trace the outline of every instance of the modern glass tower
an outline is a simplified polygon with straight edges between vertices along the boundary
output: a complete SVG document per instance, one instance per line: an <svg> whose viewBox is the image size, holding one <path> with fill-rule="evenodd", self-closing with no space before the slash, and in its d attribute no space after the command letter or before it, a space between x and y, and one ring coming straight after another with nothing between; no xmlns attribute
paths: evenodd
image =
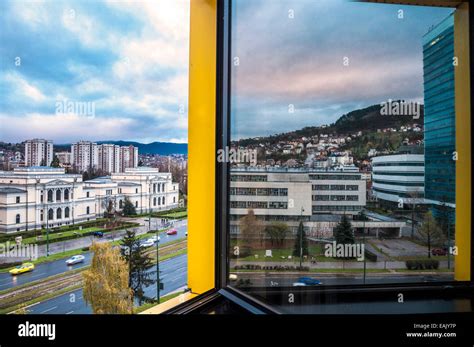
<svg viewBox="0 0 474 347"><path fill-rule="evenodd" d="M455 148L455 107L454 72L454 17L452 14L431 29L423 38L424 100L424 135L425 157L425 198L427 202L433 204L435 216L439 211L439 207L448 205L454 208L455 200L455 162L453 155Z"/></svg>

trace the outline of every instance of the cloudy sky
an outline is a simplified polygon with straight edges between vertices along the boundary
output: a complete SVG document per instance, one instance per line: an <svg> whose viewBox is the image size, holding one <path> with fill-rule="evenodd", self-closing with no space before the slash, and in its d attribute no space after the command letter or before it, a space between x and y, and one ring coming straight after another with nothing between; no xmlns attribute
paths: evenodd
<svg viewBox="0 0 474 347"><path fill-rule="evenodd" d="M189 21L189 0L159 0L136 2L112 1L63 1L59 0L39 1L2 1L0 7L0 141L17 142L36 137L51 139L56 143L69 143L80 139L93 140L138 140L142 142L161 141L187 142L188 53ZM56 112L57 102L74 108ZM91 111L93 104L95 112L83 112L75 106L88 106Z"/></svg>
<svg viewBox="0 0 474 347"><path fill-rule="evenodd" d="M234 139L279 133L304 127L331 123L347 112L391 99L403 99L423 102L423 92L422 37L432 25L438 23L451 13L453 9L349 2L338 0L251 0L237 0L233 7L233 21L232 56L239 59L239 66L232 66L232 135ZM294 105L294 113L289 113L289 105ZM348 66L343 65L345 56L348 58Z"/></svg>
<svg viewBox="0 0 474 347"><path fill-rule="evenodd" d="M0 141L17 142L36 137L51 139L56 143L69 143L79 140L130 140L148 143L154 141L187 142L187 116L189 24L189 0L117 1L1 0L0 8ZM232 57L239 57L239 64L232 69L232 132L234 139L278 133L307 126L331 123L344 113L389 99L402 98L421 101L423 96L421 39L431 25L438 23L453 10L448 9L357 3L335 0L236 0L233 7ZM95 112L80 112L77 107L92 105ZM75 108L58 111L57 104ZM399 9L403 9L403 19L398 19ZM289 105L294 105L294 113L288 113ZM343 65L345 56L350 64Z"/></svg>

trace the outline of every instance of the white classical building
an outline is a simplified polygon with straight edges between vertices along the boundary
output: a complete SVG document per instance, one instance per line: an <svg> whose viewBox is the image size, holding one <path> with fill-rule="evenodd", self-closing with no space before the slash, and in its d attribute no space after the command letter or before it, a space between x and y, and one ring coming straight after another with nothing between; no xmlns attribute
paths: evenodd
<svg viewBox="0 0 474 347"><path fill-rule="evenodd" d="M38 167L21 167L11 171L0 171L0 233L14 232L72 224L95 219L102 216L110 204L118 211L122 210L126 197L135 205L138 214L152 211L166 210L178 207L179 189L178 183L173 183L171 173L163 173L154 168L127 168L125 172L83 182L80 174L66 174L64 168Z"/></svg>

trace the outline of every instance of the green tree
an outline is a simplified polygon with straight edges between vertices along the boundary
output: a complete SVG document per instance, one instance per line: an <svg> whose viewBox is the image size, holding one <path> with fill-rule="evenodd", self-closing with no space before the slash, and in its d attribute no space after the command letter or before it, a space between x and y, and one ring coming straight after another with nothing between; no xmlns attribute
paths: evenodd
<svg viewBox="0 0 474 347"><path fill-rule="evenodd" d="M124 216L129 216L136 215L136 209L135 207L128 197L125 197L123 205L123 212Z"/></svg>
<svg viewBox="0 0 474 347"><path fill-rule="evenodd" d="M129 277L129 273L127 264L120 254L119 250L112 248L111 243L93 243L91 249L93 256L91 264L89 268L83 272L83 296L86 303L91 305L92 309L95 314L123 314L132 313L133 309L132 293L128 285Z"/></svg>
<svg viewBox="0 0 474 347"><path fill-rule="evenodd" d="M51 167L55 167L56 168L60 167L60 162L58 157L56 156L58 155L54 155L54 157L51 163Z"/></svg>
<svg viewBox="0 0 474 347"><path fill-rule="evenodd" d="M149 271L153 266L152 260L145 248L140 245L140 240L133 231L127 230L124 238L122 239L121 244L124 248L123 256L127 264L129 264L129 286L133 292L134 296L138 299L140 306L146 298L144 288L153 284L156 283L156 273Z"/></svg>
<svg viewBox="0 0 474 347"><path fill-rule="evenodd" d="M428 211L425 215L421 226L418 230L419 234L427 246L428 257L431 258L431 248L433 245L437 245L441 246L446 240L442 230L436 221L431 211Z"/></svg>
<svg viewBox="0 0 474 347"><path fill-rule="evenodd" d="M293 251L293 256L298 257L300 257L300 251L302 247L302 255L304 256L309 254L308 247L308 243L303 223L304 222L300 221L297 232Z"/></svg>
<svg viewBox="0 0 474 347"><path fill-rule="evenodd" d="M344 214L341 219L341 220L338 224L334 229L334 232L333 232L336 243L341 244L352 244L355 242L355 238L353 233L352 226L349 220L345 214Z"/></svg>
<svg viewBox="0 0 474 347"><path fill-rule="evenodd" d="M253 209L249 209L247 214L239 220L240 228L240 238L239 242L242 246L251 248L252 241L256 239L260 236L264 229L262 224L257 218L254 213Z"/></svg>
<svg viewBox="0 0 474 347"><path fill-rule="evenodd" d="M272 246L275 244L281 246L282 246L286 237L289 232L289 228L288 227L285 223L279 222L273 222L265 228L265 232L268 237L270 238Z"/></svg>
<svg viewBox="0 0 474 347"><path fill-rule="evenodd" d="M40 166L46 166L46 160L43 158L40 163Z"/></svg>

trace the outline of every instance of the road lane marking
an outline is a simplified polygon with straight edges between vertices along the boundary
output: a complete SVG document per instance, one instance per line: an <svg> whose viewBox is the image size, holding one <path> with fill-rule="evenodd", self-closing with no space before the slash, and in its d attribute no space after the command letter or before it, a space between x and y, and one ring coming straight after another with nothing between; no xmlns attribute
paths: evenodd
<svg viewBox="0 0 474 347"><path fill-rule="evenodd" d="M75 311L69 311L71 312L67 312L66 315L71 314Z"/></svg>
<svg viewBox="0 0 474 347"><path fill-rule="evenodd" d="M59 306L55 306L53 307L48 309L41 312L39 313L42 314L48 312L57 308Z"/></svg>

